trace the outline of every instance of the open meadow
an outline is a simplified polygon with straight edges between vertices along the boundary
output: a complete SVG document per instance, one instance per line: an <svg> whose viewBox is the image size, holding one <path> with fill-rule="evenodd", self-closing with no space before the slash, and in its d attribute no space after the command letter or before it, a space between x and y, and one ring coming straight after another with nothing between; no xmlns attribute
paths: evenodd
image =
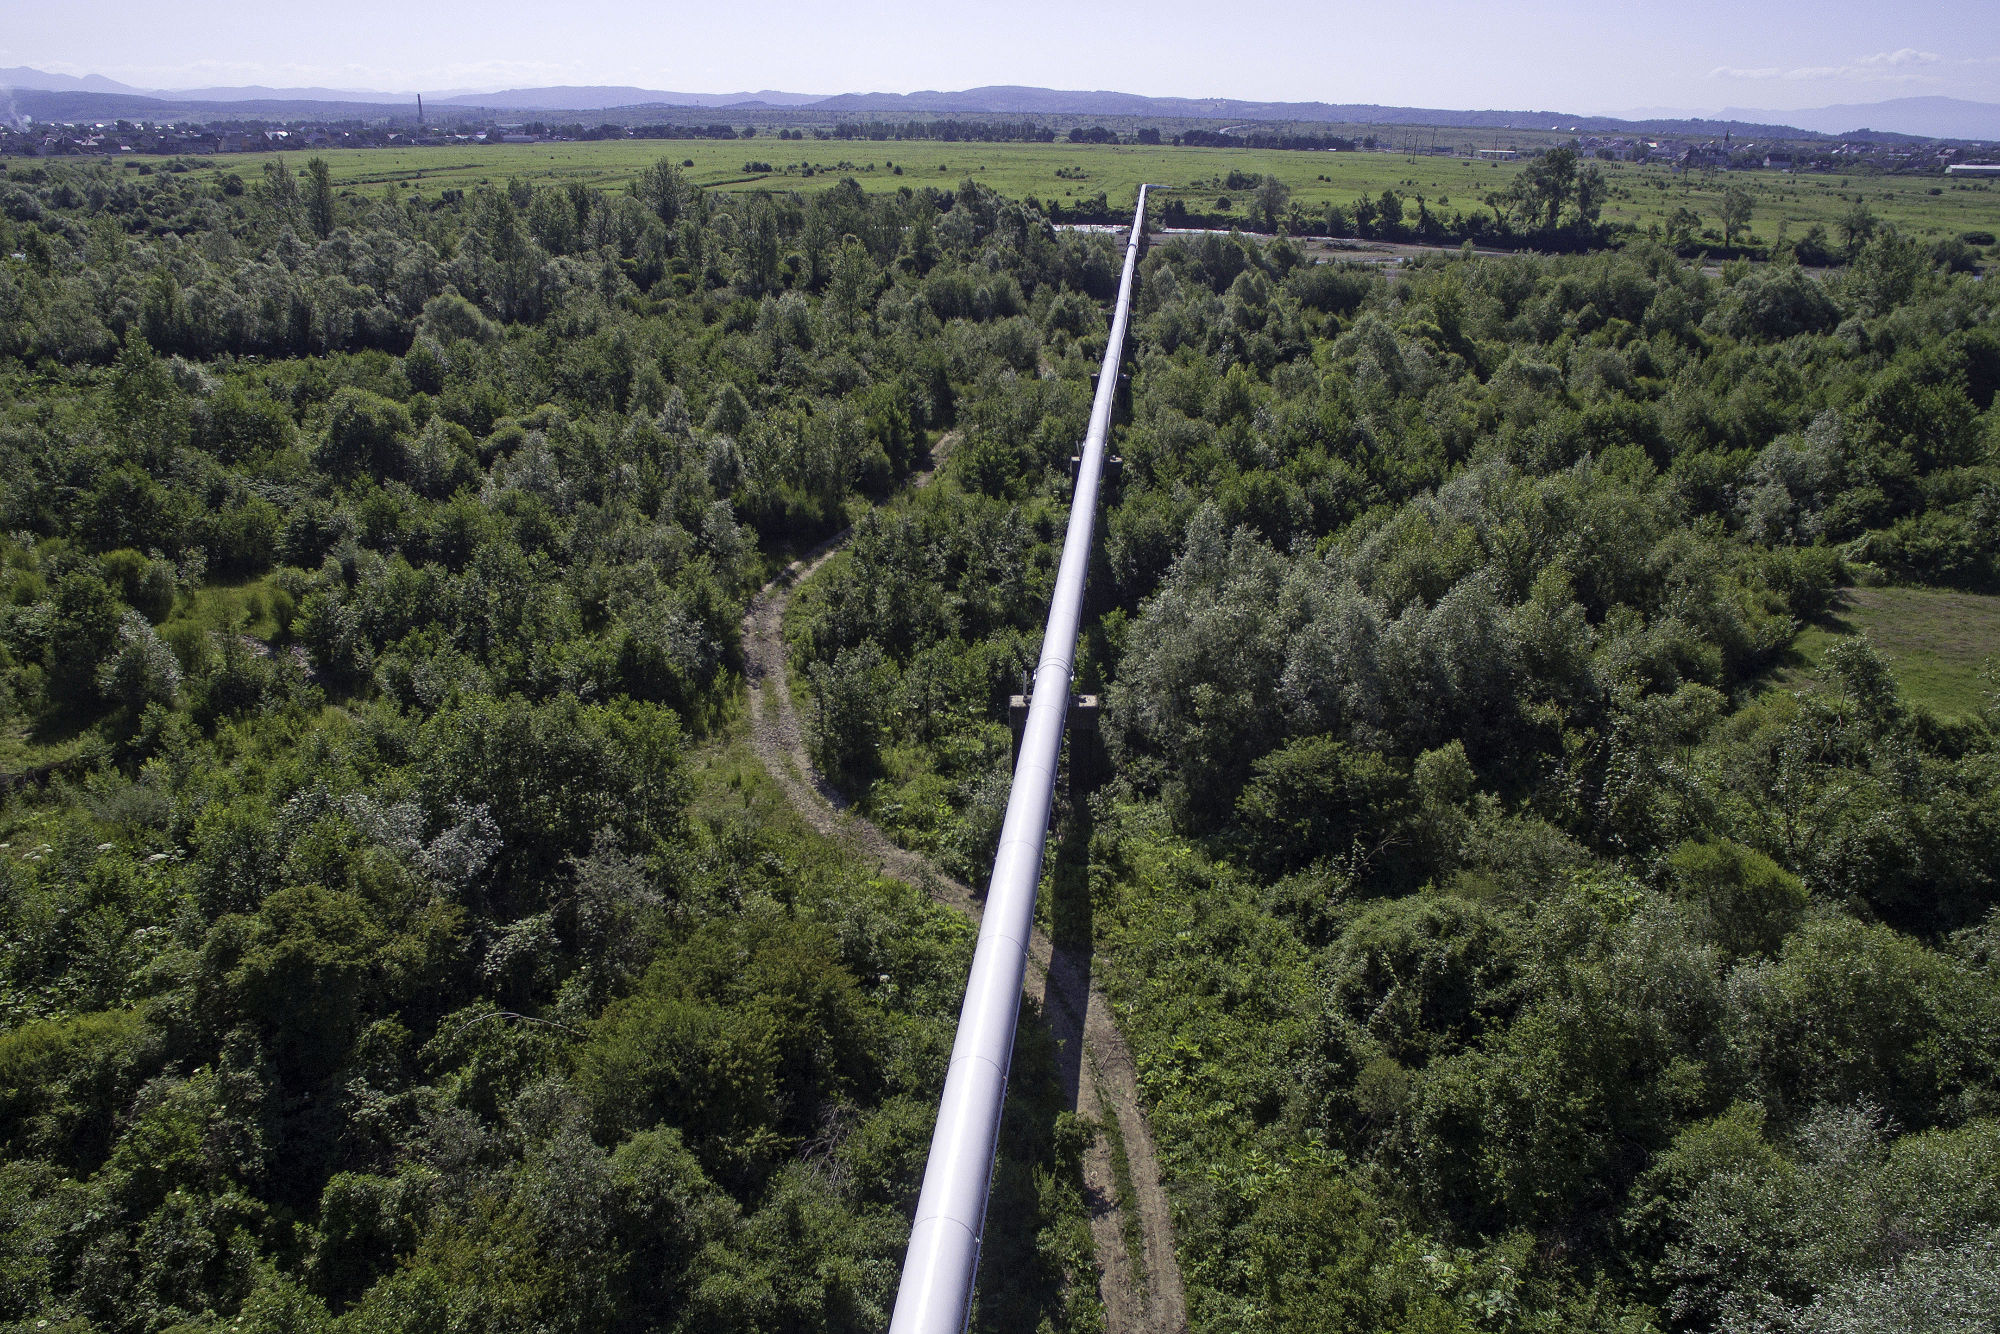
<svg viewBox="0 0 2000 1334"><path fill-rule="evenodd" d="M1988 694L2000 685L1988 675L2000 666L2000 597L1951 590L1909 587L1860 587L1849 590L1835 613L1803 630L1792 646L1795 661L1777 674L1774 683L1786 689L1805 684L1825 665L1827 651L1843 638L1865 633L1890 664L1907 699L1947 718L1975 718L1985 710Z"/></svg>
<svg viewBox="0 0 2000 1334"><path fill-rule="evenodd" d="M217 170L251 176L270 158L285 158L296 170L311 156L325 156L339 185L353 190L465 188L509 179L618 187L664 156L685 165L690 179L706 189L730 191L785 190L812 192L850 176L870 193L975 179L1003 194L1077 206L1103 193L1113 212L1128 207L1142 181L1162 187L1154 196L1161 209L1177 199L1200 215L1224 211L1251 216L1251 189L1228 189L1229 176L1278 176L1309 215L1391 190L1445 214L1480 210L1487 195L1504 189L1526 164L1385 152L1323 152L1162 146L789 139L761 136L748 140L630 140L257 154L217 159ZM1742 185L1754 196L1749 232L1764 243L1776 239L1781 224L1795 237L1817 223L1837 234L1839 221L1859 199L1881 221L1925 238L2000 231L2000 194L1991 183L1909 176L1800 174L1772 171L1683 173L1663 165L1602 162L1609 186L1604 221L1647 228L1688 207L1714 229L1725 190Z"/></svg>

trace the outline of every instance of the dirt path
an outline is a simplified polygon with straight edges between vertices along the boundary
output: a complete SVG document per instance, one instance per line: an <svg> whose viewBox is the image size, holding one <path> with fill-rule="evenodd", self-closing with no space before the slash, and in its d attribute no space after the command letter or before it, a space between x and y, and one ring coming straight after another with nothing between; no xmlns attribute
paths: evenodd
<svg viewBox="0 0 2000 1334"><path fill-rule="evenodd" d="M1134 1062L1100 990L1089 981L1088 959L1057 953L1039 928L1031 939L1027 992L1057 1040L1067 1093L1076 1111L1106 1125L1124 1151L1131 1198L1121 1198L1109 1135L1099 1136L1083 1163L1095 1250L1101 1266L1100 1290L1111 1334L1179 1334L1186 1329L1185 1299L1173 1243L1171 1216L1155 1147L1140 1106ZM782 623L794 589L847 540L845 530L794 562L759 593L744 618L743 633L754 751L799 813L820 832L857 850L885 874L923 888L938 901L978 921L981 905L973 889L920 855L897 846L813 769L787 680ZM927 485L948 456L957 436L949 435L934 448L932 469L913 478L913 487ZM1127 1210L1135 1220L1140 1252L1135 1258L1127 1244Z"/></svg>

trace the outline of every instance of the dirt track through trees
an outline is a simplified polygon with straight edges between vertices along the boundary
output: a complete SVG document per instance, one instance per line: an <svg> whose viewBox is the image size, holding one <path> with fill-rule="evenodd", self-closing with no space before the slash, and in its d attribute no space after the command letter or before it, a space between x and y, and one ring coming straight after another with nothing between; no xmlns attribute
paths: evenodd
<svg viewBox="0 0 2000 1334"><path fill-rule="evenodd" d="M1185 1297L1173 1243L1172 1221L1155 1148L1139 1102L1135 1064L1100 990L1089 981L1089 959L1057 950L1039 927L1031 940L1026 992L1057 1042L1066 1095L1075 1111L1107 1126L1084 1157L1083 1170L1109 1334L1179 1334L1186 1329ZM821 833L854 849L888 875L924 889L936 900L978 921L982 906L973 889L924 857L895 845L876 825L859 815L811 764L802 726L788 686L782 623L794 589L848 540L844 530L787 567L758 593L742 622L753 748L795 809ZM956 436L947 436L934 448L932 469L916 476L913 487L927 486L947 457ZM1114 1134L1124 1153L1131 1198L1120 1192L1110 1140ZM1127 1243L1127 1210L1135 1220L1140 1254L1133 1256Z"/></svg>

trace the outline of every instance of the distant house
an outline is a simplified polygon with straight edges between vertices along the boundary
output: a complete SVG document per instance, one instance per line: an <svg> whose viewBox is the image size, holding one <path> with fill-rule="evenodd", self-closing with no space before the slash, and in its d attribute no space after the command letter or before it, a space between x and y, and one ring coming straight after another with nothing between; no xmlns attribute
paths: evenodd
<svg viewBox="0 0 2000 1334"><path fill-rule="evenodd" d="M1477 157L1482 160L1503 161L1517 160L1521 155L1516 149L1477 149Z"/></svg>
<svg viewBox="0 0 2000 1334"><path fill-rule="evenodd" d="M1960 163L1947 166L1944 171L1948 176L1971 177L2000 177L2000 163Z"/></svg>
<svg viewBox="0 0 2000 1334"><path fill-rule="evenodd" d="M1787 171L1794 170L1794 160L1792 156L1785 154L1767 154L1764 161L1764 166L1769 169Z"/></svg>

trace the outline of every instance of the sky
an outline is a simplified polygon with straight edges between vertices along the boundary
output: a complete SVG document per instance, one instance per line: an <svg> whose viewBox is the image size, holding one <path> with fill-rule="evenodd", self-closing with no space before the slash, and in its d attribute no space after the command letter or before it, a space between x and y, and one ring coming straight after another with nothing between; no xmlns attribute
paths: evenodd
<svg viewBox="0 0 2000 1334"><path fill-rule="evenodd" d="M561 84L626 84L673 91L901 92L1012 84L1178 96L1570 111L1589 115L1644 110L1794 109L1931 94L2000 103L2000 7L1995 0L1528 0L1518 3L1354 0L1022 0L974 5L918 0L635 3L631 0L348 0L336 6L277 0L95 0L88 5L4 0L0 63L76 75L96 73L149 89L251 84L436 92Z"/></svg>

